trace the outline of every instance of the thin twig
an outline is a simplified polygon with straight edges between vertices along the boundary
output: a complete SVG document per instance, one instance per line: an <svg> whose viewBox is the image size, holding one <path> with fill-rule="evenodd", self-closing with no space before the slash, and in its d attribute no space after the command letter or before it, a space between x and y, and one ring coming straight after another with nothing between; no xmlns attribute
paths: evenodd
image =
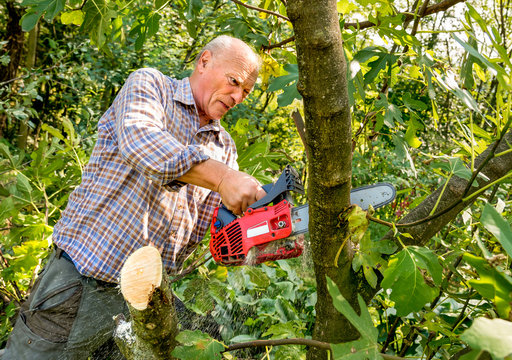
<svg viewBox="0 0 512 360"><path fill-rule="evenodd" d="M471 188L472 184L485 165L493 158L494 158L497 148L506 134L511 122L512 118L512 117L510 118L509 118L502 131L500 138L496 140L491 149L491 150L487 156L473 173L464 191L463 196L463 197L466 196Z"/></svg>
<svg viewBox="0 0 512 360"><path fill-rule="evenodd" d="M291 36L291 37L280 42L275 44L267 45L262 45L262 49L265 50L270 50L274 48L279 48L291 42L295 41L295 37L293 36Z"/></svg>
<svg viewBox="0 0 512 360"><path fill-rule="evenodd" d="M287 17L279 13L264 9L247 4L244 3L238 0L230 0L233 1L235 3L250 9L259 11L260 12L267 13L281 18L287 21L289 21L291 20Z"/></svg>
<svg viewBox="0 0 512 360"><path fill-rule="evenodd" d="M465 0L446 0L439 3L433 5L426 8L424 15L420 16L420 18L436 13L444 11L460 2L465 2ZM364 22L346 23L344 24L344 28L347 29L351 27L358 29L365 29L379 25L369 21L362 21ZM414 14L406 12L402 12L395 15L405 15L405 21L409 21L414 18Z"/></svg>
<svg viewBox="0 0 512 360"><path fill-rule="evenodd" d="M184 270L178 274L170 281L175 282L176 282L180 280L197 269L198 268L203 265L213 257L210 255L203 259L209 251L209 249L207 249L202 253L201 253L197 259L189 266Z"/></svg>

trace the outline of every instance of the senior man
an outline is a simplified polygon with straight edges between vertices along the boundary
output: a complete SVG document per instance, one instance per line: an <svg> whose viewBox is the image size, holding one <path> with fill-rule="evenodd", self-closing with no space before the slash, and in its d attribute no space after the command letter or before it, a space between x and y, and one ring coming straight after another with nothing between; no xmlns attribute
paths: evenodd
<svg viewBox="0 0 512 360"><path fill-rule="evenodd" d="M28 300L22 305L19 316L7 345L3 359L85 359L97 348L112 337L113 325L112 316L126 311L126 303L116 287L124 260L137 249L150 243L159 249L167 271L177 271L203 237L209 224L213 210L221 201L235 213L242 213L251 204L266 194L255 178L237 170L236 149L232 139L219 123L219 119L230 109L244 100L254 86L260 68L260 59L248 45L236 38L221 36L208 43L198 56L192 76L181 80L172 79L153 69L140 69L131 74L110 107L98 122L98 139L79 185L70 196L68 204L54 230L53 239L56 249L34 286Z"/></svg>

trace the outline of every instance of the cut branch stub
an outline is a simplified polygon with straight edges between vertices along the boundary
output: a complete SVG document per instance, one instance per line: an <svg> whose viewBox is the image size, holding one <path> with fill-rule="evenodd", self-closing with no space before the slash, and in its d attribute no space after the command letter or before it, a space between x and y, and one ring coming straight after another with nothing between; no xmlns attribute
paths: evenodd
<svg viewBox="0 0 512 360"><path fill-rule="evenodd" d="M127 303L131 318L128 322L118 317L118 326L114 336L115 340L124 356L128 360L155 360L172 359L171 353L176 345L175 338L178 332L178 323L173 296L167 275L164 271L160 254L156 247L146 246L135 251L126 261L121 271L121 291Z"/></svg>
<svg viewBox="0 0 512 360"><path fill-rule="evenodd" d="M138 310L142 310L146 309L151 299L154 289L160 287L162 280L162 260L159 252L155 247L147 246L137 250L128 258L123 267L121 273L121 291L126 301L134 308Z"/></svg>

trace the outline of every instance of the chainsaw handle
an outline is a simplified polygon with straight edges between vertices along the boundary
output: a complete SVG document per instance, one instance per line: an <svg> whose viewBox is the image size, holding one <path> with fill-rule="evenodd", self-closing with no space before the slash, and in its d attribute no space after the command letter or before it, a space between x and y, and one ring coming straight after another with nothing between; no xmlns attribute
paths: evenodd
<svg viewBox="0 0 512 360"><path fill-rule="evenodd" d="M275 203L286 199L289 191L295 191L304 194L304 189L299 176L295 169L294 169L288 164L276 182L262 185L263 190L267 193L264 197L249 206L248 208L255 209L265 206L273 202ZM213 225L218 229L222 228L233 221L237 219L237 216L232 213L224 204L221 204L218 210L216 218Z"/></svg>
<svg viewBox="0 0 512 360"><path fill-rule="evenodd" d="M263 186L267 194L266 196L252 204L248 207L254 209L265 206L273 202L278 202L286 198L289 191L295 191L299 193L304 194L304 188L301 181L299 176L295 169L288 165L287 165L275 184L268 184Z"/></svg>
<svg viewBox="0 0 512 360"><path fill-rule="evenodd" d="M232 213L222 202L218 210L216 219L215 223L219 225L220 226L216 226L217 228L221 228L235 220L238 217ZM275 185L272 183L268 184L266 184L262 186L263 190L268 193L272 188ZM220 221L219 223L216 221Z"/></svg>

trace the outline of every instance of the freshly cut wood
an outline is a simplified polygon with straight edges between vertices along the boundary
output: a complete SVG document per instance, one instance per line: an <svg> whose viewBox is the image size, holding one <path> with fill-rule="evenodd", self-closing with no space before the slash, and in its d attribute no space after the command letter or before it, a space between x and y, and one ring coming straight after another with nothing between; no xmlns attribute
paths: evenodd
<svg viewBox="0 0 512 360"><path fill-rule="evenodd" d="M127 259L121 271L121 291L128 305L131 317L127 322L121 314L116 317L117 327L114 336L116 342L124 356L129 360L136 359L171 359L171 353L176 345L175 338L178 332L178 324L171 287L167 275L163 269L160 253L155 247L147 246L136 251Z"/></svg>
<svg viewBox="0 0 512 360"><path fill-rule="evenodd" d="M121 278L120 283L121 287L121 291L126 301L133 307L138 310L142 310L146 309L150 300L154 289L160 287L162 280L162 260L159 252L154 246L146 246L135 251L126 261L121 271Z"/></svg>

